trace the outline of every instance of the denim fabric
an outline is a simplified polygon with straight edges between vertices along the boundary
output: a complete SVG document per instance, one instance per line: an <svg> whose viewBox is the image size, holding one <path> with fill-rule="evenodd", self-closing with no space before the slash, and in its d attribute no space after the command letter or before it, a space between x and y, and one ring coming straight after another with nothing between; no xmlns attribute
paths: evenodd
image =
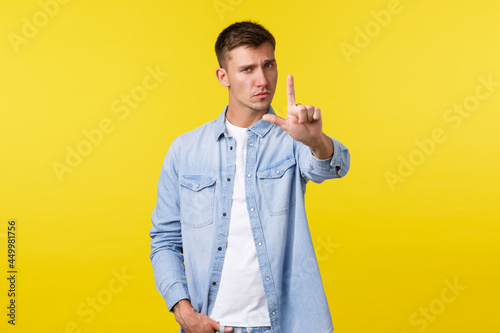
<svg viewBox="0 0 500 333"><path fill-rule="evenodd" d="M350 152L338 141L332 138L334 149L334 156L325 160L319 160L312 155L308 147L294 140L279 127L261 119L247 130L248 135L246 165L246 199L273 333L317 332L328 333L333 331L331 317L312 242L305 210L304 199L306 184L309 180L319 183L327 179L343 177L350 167ZM235 167L234 140L225 133L224 120L226 107L217 119L176 138L170 147L163 164L158 185L157 204L152 214L151 243L151 258L156 286L170 310L180 299L189 299L196 311L210 315L217 295L223 264L228 234ZM333 204L335 194L329 193ZM275 114L271 107L269 112Z"/></svg>

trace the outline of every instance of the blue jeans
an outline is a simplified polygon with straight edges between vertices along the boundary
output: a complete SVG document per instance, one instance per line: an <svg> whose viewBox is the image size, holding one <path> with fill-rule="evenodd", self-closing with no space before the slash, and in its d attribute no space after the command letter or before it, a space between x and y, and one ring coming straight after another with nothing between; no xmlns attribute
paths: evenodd
<svg viewBox="0 0 500 333"><path fill-rule="evenodd" d="M233 329L232 333L272 333L271 328L269 327L233 327Z"/></svg>

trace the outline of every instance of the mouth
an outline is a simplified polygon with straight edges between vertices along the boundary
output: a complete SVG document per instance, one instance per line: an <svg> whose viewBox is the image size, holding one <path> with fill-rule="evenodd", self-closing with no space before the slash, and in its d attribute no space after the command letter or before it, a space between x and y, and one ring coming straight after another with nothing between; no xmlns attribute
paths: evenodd
<svg viewBox="0 0 500 333"><path fill-rule="evenodd" d="M267 91L263 91L265 92L260 92L254 95L255 97L260 98L265 98L271 95L271 93Z"/></svg>

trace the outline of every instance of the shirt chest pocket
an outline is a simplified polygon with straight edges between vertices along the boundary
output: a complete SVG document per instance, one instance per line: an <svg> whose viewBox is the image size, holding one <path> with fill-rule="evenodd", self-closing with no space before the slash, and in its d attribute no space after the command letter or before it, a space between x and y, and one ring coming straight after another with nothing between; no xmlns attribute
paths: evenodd
<svg viewBox="0 0 500 333"><path fill-rule="evenodd" d="M257 172L258 179L260 188L270 214L271 216L287 214L290 209L295 205L295 176L296 162L292 155L277 163L267 167Z"/></svg>
<svg viewBox="0 0 500 333"><path fill-rule="evenodd" d="M182 175L180 178L180 207L181 223L188 227L198 228L209 225L213 222L213 215L215 199L215 188L216 178L208 176L198 175Z"/></svg>

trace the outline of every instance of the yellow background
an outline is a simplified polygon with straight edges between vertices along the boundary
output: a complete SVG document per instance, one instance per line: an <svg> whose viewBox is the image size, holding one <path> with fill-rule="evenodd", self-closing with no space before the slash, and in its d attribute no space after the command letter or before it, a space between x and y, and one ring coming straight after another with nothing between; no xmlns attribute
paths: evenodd
<svg viewBox="0 0 500 333"><path fill-rule="evenodd" d="M445 120L446 110L474 95L481 76L500 83L500 2L488 0L460 1L400 0L334 1L263 1L235 0L179 1L75 0L60 5L45 22L40 1L1 1L0 20L0 257L1 267L0 300L2 332L177 332L178 326L155 288L149 257L150 215L155 205L157 181L164 156L173 138L218 116L227 101L227 92L215 79L216 58L212 49L219 31L235 21L250 19L260 22L276 36L279 79L273 107L284 117L286 101L285 74L294 73L297 101L322 107L325 131L343 142L351 151L351 170L344 179L309 186L306 197L311 227L336 333L499 332L499 278L499 129L500 86L457 126ZM18 225L17 258L17 326L7 325L7 220L16 219ZM82 131L96 129L104 118L112 122L112 128L78 165L58 179L52 163L66 164L67 145L74 149L86 139ZM169 73L128 115L113 112L112 103L142 85L149 68ZM447 136L424 156L414 140L428 141L437 127ZM369 44L347 57L340 45L356 46L356 35L370 26ZM23 26L35 16L40 27L16 47L11 41L13 35L22 36ZM425 324L411 322L412 315L432 306L437 314ZM386 26L377 25L373 13L397 7ZM425 156L411 172L398 171L402 159L406 159ZM442 301L442 294L452 297L445 281L465 286L449 304ZM391 187L386 178L389 172L402 178ZM90 300L102 301L91 317ZM125 272L128 280L119 282L114 275Z"/></svg>

